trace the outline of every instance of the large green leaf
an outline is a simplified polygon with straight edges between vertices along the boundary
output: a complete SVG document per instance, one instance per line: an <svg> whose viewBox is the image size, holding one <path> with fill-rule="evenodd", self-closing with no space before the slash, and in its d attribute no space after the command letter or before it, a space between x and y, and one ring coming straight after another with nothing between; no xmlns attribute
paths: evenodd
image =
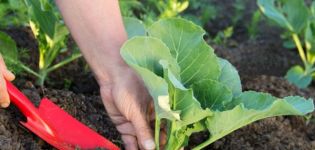
<svg viewBox="0 0 315 150"><path fill-rule="evenodd" d="M281 26L286 28L292 32L299 33L305 26L307 22L308 18L308 12L307 8L304 3L304 0L258 0L258 5L262 12L268 17L279 24Z"/></svg>
<svg viewBox="0 0 315 150"><path fill-rule="evenodd" d="M135 36L145 36L146 32L144 24L139 20L135 18L125 17L123 19L125 28L128 35L128 37L129 39Z"/></svg>
<svg viewBox="0 0 315 150"><path fill-rule="evenodd" d="M249 91L243 93L238 97L233 100L233 104L238 104L230 110L222 111L215 111L213 116L207 118L206 124L211 136L209 140L211 143L228 134L235 130L251 123L258 120L269 117L283 115L304 115L314 110L313 100L306 100L300 97L287 97L283 99L278 99L268 94Z"/></svg>
<svg viewBox="0 0 315 150"><path fill-rule="evenodd" d="M199 101L202 105L203 108L208 108L212 110L220 110L222 111L228 103L232 100L233 96L232 92L229 88L217 81L213 80L204 80L199 82L198 82L193 85L194 94L195 96Z"/></svg>
<svg viewBox="0 0 315 150"><path fill-rule="evenodd" d="M211 47L209 47L203 38L205 31L201 28L191 22L181 19L165 19L157 22L152 25L148 30L149 35L161 39L165 43L170 50L171 54L176 60L180 68L180 73L181 81L185 86L189 87L194 83L203 80L208 79L217 80L220 75L220 68L218 60Z"/></svg>
<svg viewBox="0 0 315 150"><path fill-rule="evenodd" d="M301 66L297 65L293 67L287 72L286 77L287 80L295 85L300 88L305 88L311 83L312 79L312 78L311 74L306 74L305 70L301 67Z"/></svg>
<svg viewBox="0 0 315 150"><path fill-rule="evenodd" d="M168 90L168 85L165 80L160 76L163 76L163 68L161 64L160 65L160 60L165 60L169 62L175 62L170 53L168 48L159 40L155 38L145 37L135 37L125 43L121 49L121 54L125 61L140 75L149 91L154 100L155 110L159 118L166 118L172 120L179 120L179 113L171 110L169 103ZM176 71L176 66L172 66L173 70Z"/></svg>
<svg viewBox="0 0 315 150"><path fill-rule="evenodd" d="M221 69L221 74L219 78L220 83L224 84L225 85L231 89L234 96L238 96L242 91L241 81L237 70L235 68L231 63L224 59L220 58L219 60Z"/></svg>

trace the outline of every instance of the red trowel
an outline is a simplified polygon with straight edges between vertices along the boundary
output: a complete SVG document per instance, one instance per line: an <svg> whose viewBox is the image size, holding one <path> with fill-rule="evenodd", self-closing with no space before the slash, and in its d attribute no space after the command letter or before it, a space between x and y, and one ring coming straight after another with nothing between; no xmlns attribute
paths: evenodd
<svg viewBox="0 0 315 150"><path fill-rule="evenodd" d="M9 95L12 103L17 106L20 111L26 116L27 120L26 122L21 122L21 124L53 146L58 149L62 150L85 149L94 149L98 148L112 150L119 150L119 148L108 140L98 134L77 120L72 117L67 113L56 105L46 98L42 99L39 108L36 108L24 94L17 89L14 85L7 81L6 83Z"/></svg>

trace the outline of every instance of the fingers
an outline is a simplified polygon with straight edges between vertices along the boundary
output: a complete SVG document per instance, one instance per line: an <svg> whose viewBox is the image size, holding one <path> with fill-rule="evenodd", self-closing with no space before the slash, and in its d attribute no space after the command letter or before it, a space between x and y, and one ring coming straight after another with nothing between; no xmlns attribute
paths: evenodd
<svg viewBox="0 0 315 150"><path fill-rule="evenodd" d="M120 134L121 133L124 146L126 150L138 150L138 145L135 130L133 127L133 125L127 120L121 114L114 103L114 99L112 97L111 93L111 89L106 87L101 87L101 93L103 102L106 108L106 110L111 119L116 126L116 127Z"/></svg>
<svg viewBox="0 0 315 150"><path fill-rule="evenodd" d="M3 76L6 80L11 81L13 81L15 79L15 75L11 72L7 70L5 72L4 70Z"/></svg>
<svg viewBox="0 0 315 150"><path fill-rule="evenodd" d="M15 79L15 78L14 74L7 69L4 61L2 56L1 55L0 53L0 70L1 68L0 73L2 73L3 76L6 80L11 81Z"/></svg>
<svg viewBox="0 0 315 150"><path fill-rule="evenodd" d="M155 145L154 140L152 135L152 131L149 125L144 116L145 115L141 113L140 110L137 110L137 113L136 111L134 116L133 114L133 118L131 118L132 123L135 129L138 141L139 142L141 147L146 150L151 150L155 149Z"/></svg>
<svg viewBox="0 0 315 150"><path fill-rule="evenodd" d="M126 150L138 150L137 141L136 137L131 135L122 135L122 139L124 143L125 147Z"/></svg>
<svg viewBox="0 0 315 150"><path fill-rule="evenodd" d="M5 108L9 106L10 102L9 96L7 92L7 89L5 79L11 81L14 79L14 75L10 72L7 69L4 63L4 61L1 55L0 56L0 106L3 108Z"/></svg>
<svg viewBox="0 0 315 150"><path fill-rule="evenodd" d="M5 108L9 106L10 102L9 96L7 90L6 83L4 79L3 75L0 74L0 106L3 108Z"/></svg>

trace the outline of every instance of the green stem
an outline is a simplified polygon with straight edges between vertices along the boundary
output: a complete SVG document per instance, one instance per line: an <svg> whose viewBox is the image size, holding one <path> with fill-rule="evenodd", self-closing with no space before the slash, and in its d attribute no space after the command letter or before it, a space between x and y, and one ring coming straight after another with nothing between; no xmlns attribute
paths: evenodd
<svg viewBox="0 0 315 150"><path fill-rule="evenodd" d="M297 34L293 33L295 34L292 34L292 37L296 45L300 56L304 64L307 65L307 63L306 56L304 50L302 46L302 44Z"/></svg>
<svg viewBox="0 0 315 150"><path fill-rule="evenodd" d="M156 150L159 150L160 149L159 144L160 146L159 140L160 142L160 119L157 115L156 113L155 126L155 138Z"/></svg>
<svg viewBox="0 0 315 150"><path fill-rule="evenodd" d="M18 67L20 67L25 71L37 77L38 79L40 76L40 75L27 66L20 62L10 58L10 57L5 60L7 60L11 62L11 63L15 63Z"/></svg>
<svg viewBox="0 0 315 150"><path fill-rule="evenodd" d="M45 66L45 61L44 50L41 50L40 48L39 53L39 69L43 69Z"/></svg>
<svg viewBox="0 0 315 150"><path fill-rule="evenodd" d="M21 63L19 63L19 65L22 69L31 74L37 77L38 78L40 78L40 74L37 73L30 68Z"/></svg>
<svg viewBox="0 0 315 150"><path fill-rule="evenodd" d="M175 126L175 122L171 122L169 133L167 141L165 148L165 150L172 150L176 147L175 145L176 141L175 143L176 140L174 135L172 135L176 132L174 132L176 127Z"/></svg>
<svg viewBox="0 0 315 150"><path fill-rule="evenodd" d="M200 150L204 148L214 142L213 138L209 138L209 139L200 144L192 149L193 150Z"/></svg>
<svg viewBox="0 0 315 150"><path fill-rule="evenodd" d="M45 80L47 76L48 73L47 70L40 70L39 76L40 74L40 76L37 81L38 81L38 83L42 88L44 86Z"/></svg>
<svg viewBox="0 0 315 150"><path fill-rule="evenodd" d="M78 54L74 54L70 57L56 64L51 67L49 67L46 71L46 72L50 72L55 70L71 62L76 59L77 59L83 55L80 53L76 53Z"/></svg>

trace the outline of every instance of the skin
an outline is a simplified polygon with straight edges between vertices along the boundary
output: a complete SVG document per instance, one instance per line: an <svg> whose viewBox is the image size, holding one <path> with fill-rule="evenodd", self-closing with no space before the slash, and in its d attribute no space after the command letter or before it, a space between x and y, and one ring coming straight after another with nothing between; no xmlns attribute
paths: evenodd
<svg viewBox="0 0 315 150"><path fill-rule="evenodd" d="M122 18L120 12L118 0L93 0L93 2L84 0L55 0L60 10L66 24L68 26L73 37L80 48L84 57L93 71L100 87L100 91L106 110L120 133L126 149L128 150L147 149L145 150L155 149L155 145L153 139L152 131L149 124L150 118L148 113L152 102L151 98L139 77L132 71L122 59L120 55L120 48L127 39L127 35L123 25Z"/></svg>
<svg viewBox="0 0 315 150"><path fill-rule="evenodd" d="M4 62L2 55L0 53L0 106L3 108L5 108L9 106L10 102L9 97L6 86L5 81L5 80L12 81L13 81L15 77L13 73L8 70Z"/></svg>
<svg viewBox="0 0 315 150"><path fill-rule="evenodd" d="M123 25L118 0L93 0L93 2L84 0L55 0L60 10L66 24L79 47L84 57L93 71L100 87L100 91L103 102L108 114L118 130L121 134L126 150L134 150L141 149L150 150L155 148L152 132L149 122L154 120L154 114L152 100L143 83L132 69L128 67L126 63L122 59L119 52L122 45L127 39L127 35ZM11 81L14 79L14 75L7 69L1 56L0 58L0 106L4 107L8 107L10 102L5 83L5 79ZM165 143L165 134L162 133L161 142L163 146Z"/></svg>

